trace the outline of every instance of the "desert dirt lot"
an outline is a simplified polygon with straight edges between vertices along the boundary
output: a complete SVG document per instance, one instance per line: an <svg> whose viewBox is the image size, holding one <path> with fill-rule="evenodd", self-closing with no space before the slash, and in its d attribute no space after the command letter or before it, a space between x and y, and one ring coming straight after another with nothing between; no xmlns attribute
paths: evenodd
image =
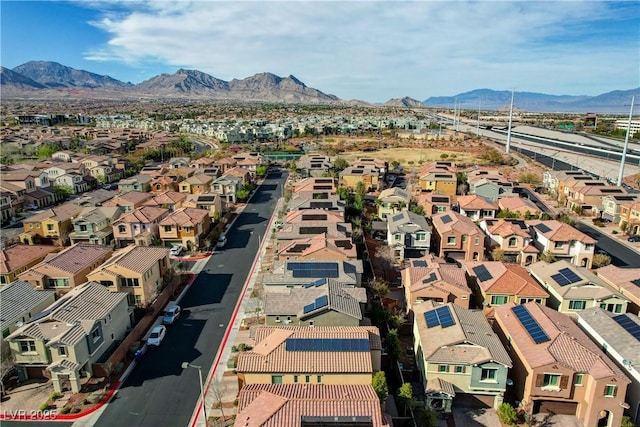
<svg viewBox="0 0 640 427"><path fill-rule="evenodd" d="M448 155L447 160L451 160L457 162L467 163L475 160L477 156L467 153L462 153L455 151L449 151L445 149L419 148L410 148L387 148L374 151L355 151L341 154L339 155L349 162L364 157L369 157L382 158L386 160L390 163L397 161L404 166L412 163L418 165L419 161L426 162L432 162L442 160L441 156L443 153Z"/></svg>

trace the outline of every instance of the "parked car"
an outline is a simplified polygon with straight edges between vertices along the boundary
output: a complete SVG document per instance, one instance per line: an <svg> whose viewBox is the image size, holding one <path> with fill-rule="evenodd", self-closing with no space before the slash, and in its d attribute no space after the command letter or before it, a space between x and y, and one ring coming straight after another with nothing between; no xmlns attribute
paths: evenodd
<svg viewBox="0 0 640 427"><path fill-rule="evenodd" d="M163 314L162 320L163 324L173 324L179 317L181 313L181 307L174 303L170 303L165 310Z"/></svg>
<svg viewBox="0 0 640 427"><path fill-rule="evenodd" d="M180 245L174 245L170 250L170 256L172 257L176 257L180 256L183 252L183 247Z"/></svg>
<svg viewBox="0 0 640 427"><path fill-rule="evenodd" d="M227 241L227 239L226 235L221 235L217 241L216 246L218 248L222 248L226 245Z"/></svg>
<svg viewBox="0 0 640 427"><path fill-rule="evenodd" d="M151 346L156 346L156 347L160 345L166 334L166 328L164 325L160 325L153 328L149 337L147 340L147 344Z"/></svg>
<svg viewBox="0 0 640 427"><path fill-rule="evenodd" d="M630 242L640 242L640 235L633 235L626 239Z"/></svg>

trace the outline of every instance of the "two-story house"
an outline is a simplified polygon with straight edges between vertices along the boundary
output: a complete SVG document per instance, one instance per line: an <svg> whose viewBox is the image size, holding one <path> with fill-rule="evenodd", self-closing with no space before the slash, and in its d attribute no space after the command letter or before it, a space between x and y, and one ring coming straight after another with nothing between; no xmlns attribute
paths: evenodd
<svg viewBox="0 0 640 427"><path fill-rule="evenodd" d="M100 245L109 245L113 239L113 231L112 224L124 213L124 209L120 207L89 207L84 209L72 220L73 230L69 235L72 244L83 242Z"/></svg>
<svg viewBox="0 0 640 427"><path fill-rule="evenodd" d="M152 192L156 194L172 191L172 192L177 191L178 185L173 178L168 177L163 175L153 178L150 182L151 193Z"/></svg>
<svg viewBox="0 0 640 427"><path fill-rule="evenodd" d="M377 207L377 217L384 220L398 212L404 210L408 210L410 201L410 196L404 189L397 187L390 187L392 188L385 189L381 191L375 203Z"/></svg>
<svg viewBox="0 0 640 427"><path fill-rule="evenodd" d="M561 260L567 260L576 266L591 268L595 247L596 240L585 234L568 224L556 220L544 221L535 220L528 223L530 227L530 231L534 240L534 244L540 251L553 255L554 259Z"/></svg>
<svg viewBox="0 0 640 427"><path fill-rule="evenodd" d="M431 249L440 258L450 258L459 261L480 261L484 259L484 235L478 226L469 218L457 212L451 211L451 212L434 215L432 218L432 236Z"/></svg>
<svg viewBox="0 0 640 427"><path fill-rule="evenodd" d="M180 193L196 194L200 194L208 192L210 188L213 181L213 177L203 173L198 173L182 181L178 185Z"/></svg>
<svg viewBox="0 0 640 427"><path fill-rule="evenodd" d="M429 163L422 165L419 178L418 185L421 192L431 192L440 195L444 195L455 196L457 189L457 175L455 166L437 162L435 163Z"/></svg>
<svg viewBox="0 0 640 427"><path fill-rule="evenodd" d="M425 215L429 217L435 214L447 212L451 210L451 205L453 204L454 196L446 195L442 195L431 193L425 193L417 196L416 201L417 205L422 206L424 210Z"/></svg>
<svg viewBox="0 0 640 427"><path fill-rule="evenodd" d="M236 203L236 194L243 186L242 178L226 174L216 179L212 182L210 192L220 196L226 204L232 204Z"/></svg>
<svg viewBox="0 0 640 427"><path fill-rule="evenodd" d="M30 245L16 244L0 250L0 285L7 284L17 279L18 275L33 266L44 260L47 255L59 251L60 247L49 245Z"/></svg>
<svg viewBox="0 0 640 427"><path fill-rule="evenodd" d="M159 236L164 246L168 246L178 244L190 250L202 247L202 241L209 231L211 226L211 219L209 215L209 211L195 208L186 208L184 207L172 212L159 222Z"/></svg>
<svg viewBox="0 0 640 427"><path fill-rule="evenodd" d="M525 219L535 219L540 218L542 212L532 201L527 198L521 197L504 197L497 200L498 206L501 212L505 212L509 214L509 216L513 215Z"/></svg>
<svg viewBox="0 0 640 427"><path fill-rule="evenodd" d="M125 193L131 191L136 191L146 193L151 191L151 182L154 178L150 176L145 174L139 174L128 178L122 179L118 182L118 188L121 193Z"/></svg>
<svg viewBox="0 0 640 427"><path fill-rule="evenodd" d="M131 212L126 212L117 220L113 223L113 233L116 246L120 248L127 246L133 243L140 246L148 246L152 243L154 239L159 239L159 223L170 214L170 210L151 206L144 206Z"/></svg>
<svg viewBox="0 0 640 427"><path fill-rule="evenodd" d="M357 259L357 249L351 238L343 237L330 237L322 233L304 239L288 240L278 241L275 256L275 260L330 260Z"/></svg>
<svg viewBox="0 0 640 427"><path fill-rule="evenodd" d="M479 221L486 218L488 219L495 218L498 211L498 206L486 198L476 195L467 195L463 196L458 196L456 204L460 213L470 218L474 221Z"/></svg>
<svg viewBox="0 0 640 427"><path fill-rule="evenodd" d="M532 302L522 305L507 304L495 308L495 329L507 347L514 364L511 374L514 397L534 413L554 413L575 415L586 426L620 426L625 404L625 395L629 380L626 376L608 357L569 317L550 308Z"/></svg>
<svg viewBox="0 0 640 427"><path fill-rule="evenodd" d="M477 177L469 179L469 191L474 194L483 197L491 201L496 201L503 197L508 197L512 195L514 184L508 180L500 176L477 176Z"/></svg>
<svg viewBox="0 0 640 427"><path fill-rule="evenodd" d="M528 265L536 261L538 257L539 251L533 244L533 239L530 234L528 225L524 220L516 219L504 219L486 219L480 222L479 227L486 233L486 248L492 251L501 250L503 255L503 260L507 262L518 263L522 265Z"/></svg>
<svg viewBox="0 0 640 427"><path fill-rule="evenodd" d="M413 305L414 315L413 336L417 367L424 385L427 406L447 412L451 412L453 400L463 402L471 400L478 400L493 408L499 407L503 402L507 384L508 371L512 366L511 359L481 311L469 310L452 303L439 305L431 301L426 301Z"/></svg>
<svg viewBox="0 0 640 427"><path fill-rule="evenodd" d="M187 195L187 197L183 204L184 207L195 208L207 211L212 221L217 221L222 215L224 211L224 206L222 198L220 195L209 192L196 195ZM185 194L184 192L179 194Z"/></svg>
<svg viewBox="0 0 640 427"><path fill-rule="evenodd" d="M301 156L295 163L297 172L304 178L309 177L322 177L327 175L333 168L333 164L328 156L315 153L312 153Z"/></svg>
<svg viewBox="0 0 640 427"><path fill-rule="evenodd" d="M378 167L366 165L360 165L356 166L350 166L339 172L339 177L341 186L355 190L359 181L364 184L365 191L377 191L381 189L384 182L383 175Z"/></svg>
<svg viewBox="0 0 640 427"><path fill-rule="evenodd" d="M61 205L50 208L40 213L24 219L23 224L24 231L20 236L20 241L26 244L34 244L38 242L49 243L56 241L65 244L72 229L72 221L83 209L82 207L71 203L66 203Z"/></svg>
<svg viewBox="0 0 640 427"><path fill-rule="evenodd" d="M112 349L114 344L124 338L128 330L132 325L132 314L127 303L127 294L111 292L102 285L93 282L89 282L78 286L5 338L9 345L18 369L22 371L25 379L51 377L55 392L63 393L63 383L69 381L72 393L79 393L81 385L81 378L93 375L92 365L97 362Z"/></svg>
<svg viewBox="0 0 640 427"><path fill-rule="evenodd" d="M3 339L20 327L33 316L41 312L55 301L55 291L51 290L37 290L29 283L17 280L0 286L0 314L0 329Z"/></svg>
<svg viewBox="0 0 640 427"><path fill-rule="evenodd" d="M362 260L348 260L327 261L275 261L270 273L264 273L262 281L265 288L271 290L279 289L301 287L320 279L327 278L335 279L338 281L347 285L360 286L362 282L363 266Z"/></svg>
<svg viewBox="0 0 640 427"><path fill-rule="evenodd" d="M171 267L168 248L148 247L130 245L113 253L111 257L87 275L87 279L101 284L113 292L127 292L129 305L134 305L140 307L145 307L154 301L164 284L164 278Z"/></svg>
<svg viewBox="0 0 640 427"><path fill-rule="evenodd" d="M104 202L101 206L110 207L121 206L125 212L130 212L143 206L149 200L153 197L153 194L145 192L137 191L130 191L125 193L116 195L111 199Z"/></svg>
<svg viewBox="0 0 640 427"><path fill-rule="evenodd" d="M627 307L627 312L631 312L636 314L640 314L640 267L619 267L611 264L606 266L602 267L597 270L597 277L617 291L630 301Z"/></svg>
<svg viewBox="0 0 640 427"><path fill-rule="evenodd" d="M550 295L547 305L563 313L572 314L590 307L599 306L608 311L618 314L627 312L628 301L622 294L599 278L585 267L577 267L565 260L548 263L542 261L529 265L527 268L530 273Z"/></svg>
<svg viewBox="0 0 640 427"><path fill-rule="evenodd" d="M144 206L154 206L174 211L184 206L189 197L188 193L182 193L174 191L168 191L156 194L150 199L144 202Z"/></svg>
<svg viewBox="0 0 640 427"><path fill-rule="evenodd" d="M387 245L393 248L397 256L402 260L408 257L422 256L429 253L431 241L431 229L425 217L414 213L410 211L402 211L387 218Z"/></svg>

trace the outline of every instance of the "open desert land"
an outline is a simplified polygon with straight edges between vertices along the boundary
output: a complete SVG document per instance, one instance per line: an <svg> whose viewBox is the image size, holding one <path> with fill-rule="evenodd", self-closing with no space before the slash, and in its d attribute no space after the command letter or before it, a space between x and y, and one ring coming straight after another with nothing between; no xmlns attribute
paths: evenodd
<svg viewBox="0 0 640 427"><path fill-rule="evenodd" d="M427 148L385 148L374 151L354 151L342 153L339 156L351 163L353 161L363 157L371 157L384 159L391 163L395 161L399 162L401 166L417 165L421 163L425 163L439 161L443 160L442 154L448 155L445 159L460 163L467 163L479 161L476 154L468 153L461 153L457 151L451 151L439 149Z"/></svg>

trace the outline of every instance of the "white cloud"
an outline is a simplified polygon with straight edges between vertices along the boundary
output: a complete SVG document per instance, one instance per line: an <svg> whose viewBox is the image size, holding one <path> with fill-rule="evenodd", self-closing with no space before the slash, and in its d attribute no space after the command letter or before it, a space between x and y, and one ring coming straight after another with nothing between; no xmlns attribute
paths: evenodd
<svg viewBox="0 0 640 427"><path fill-rule="evenodd" d="M152 64L165 64L169 73L178 67L195 68L222 79L243 78L265 70L281 75L294 74L308 85L341 97L379 101L407 95L422 99L430 96L447 95L482 87L501 89L515 87L519 90L564 94L595 94L614 89L626 89L638 85L638 20L616 22L637 13L640 8L635 3L621 4L602 2L438 2L434 1L314 2L301 1L241 2L204 1L178 2L155 1L146 3L118 2L117 9L103 10L104 17L93 24L109 34L109 42L87 53L85 58L98 61L116 61L142 68Z"/></svg>

